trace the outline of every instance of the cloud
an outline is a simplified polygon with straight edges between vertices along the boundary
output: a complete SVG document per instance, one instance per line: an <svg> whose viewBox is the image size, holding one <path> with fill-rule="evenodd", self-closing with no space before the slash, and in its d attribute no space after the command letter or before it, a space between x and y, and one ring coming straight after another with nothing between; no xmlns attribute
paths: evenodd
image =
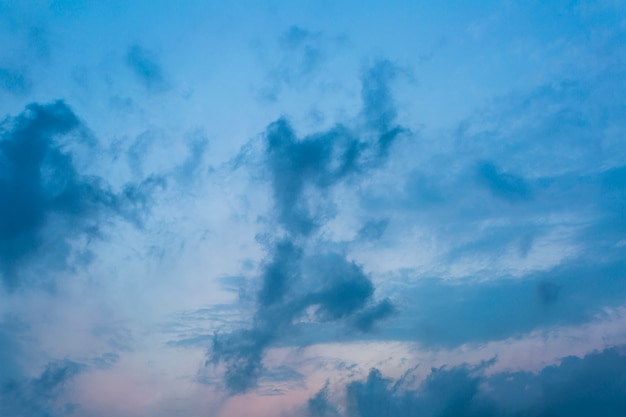
<svg viewBox="0 0 626 417"><path fill-rule="evenodd" d="M316 291L310 292L305 299L307 305L318 305L317 316L323 321L330 321L345 318L364 308L373 295L374 287L371 281L365 274L361 268L353 262L349 262L342 256L335 253L323 256L315 256L312 261L316 266L313 276L315 281L321 282L321 288Z"/></svg>
<svg viewBox="0 0 626 417"><path fill-rule="evenodd" d="M537 296L541 302L547 305L553 304L557 301L562 288L562 286L553 283L548 281L541 281L537 284L536 291Z"/></svg>
<svg viewBox="0 0 626 417"><path fill-rule="evenodd" d="M364 309L372 299L374 288L370 280L357 265L336 254L319 255L306 259L305 265L315 264L315 268L308 268L299 261L300 254L291 247L278 247L279 256L270 256L270 263L265 266L264 271L265 281L259 292L258 308L251 328L221 335L215 335L207 363L215 365L223 363L225 367L224 380L227 389L232 393L242 393L254 388L263 371L262 361L265 352L268 348L284 339L292 332L296 331L295 321L306 316L307 309L314 308L314 319L319 322L334 322L352 317L358 312ZM364 331L369 330L377 319L385 318L385 314L365 311L365 316L358 319L356 326ZM287 291L286 279L290 279L301 288ZM306 284L321 283L309 289Z"/></svg>
<svg viewBox="0 0 626 417"><path fill-rule="evenodd" d="M72 250L72 240L80 236L97 237L101 230L100 223L104 216L126 218L138 222L147 204L147 194L153 186L154 178L139 184L130 184L119 194L114 193L103 179L93 176L81 175L77 170L71 147L78 141L89 146L85 126L64 102L58 101L50 104L31 104L17 117L4 119L0 127L0 270L3 282L8 289L15 289L25 278L19 274L40 264L49 272L65 267L67 259Z"/></svg>
<svg viewBox="0 0 626 417"><path fill-rule="evenodd" d="M623 257L624 221L624 148L620 139L626 133L619 109L624 107L624 95L613 92L626 90L623 66L601 61L594 77L585 72L575 72L565 79L554 78L543 83L495 97L476 110L454 130L442 133L432 132L424 140L396 147L384 176L373 178L359 189L359 212L366 212L369 219L390 218L382 241L354 242L363 251L358 258L366 268L382 264L373 260L372 253L386 253L387 270L415 269L414 280L423 277L464 278L482 281L511 276L522 277L538 270L548 270L582 257L589 263L611 262ZM429 254L414 257L404 245L389 246L403 240L422 248ZM614 33L602 42L602 54L611 49ZM615 54L615 62L623 62L625 56L621 50ZM565 286L559 297L566 293Z"/></svg>
<svg viewBox="0 0 626 417"><path fill-rule="evenodd" d="M32 86L32 83L27 72L24 68L16 69L18 68L8 68L0 68L0 88L9 93L20 95L29 92Z"/></svg>
<svg viewBox="0 0 626 417"><path fill-rule="evenodd" d="M355 161L360 151L355 139L348 135L347 131L340 127L319 135L313 135L300 140L284 118L269 125L266 133L267 147L267 164L270 170L274 200L278 213L277 220L291 233L298 235L308 235L317 228L325 213L321 213L320 219L316 219L303 196L306 186L321 190L327 189L344 177L357 169Z"/></svg>
<svg viewBox="0 0 626 417"><path fill-rule="evenodd" d="M21 367L17 359L22 349L18 341L17 337L25 326L22 322L13 317L4 317L0 324L0 369L2 369L2 374L0 374L0 383L4 383L3 379L14 379L21 376Z"/></svg>
<svg viewBox="0 0 626 417"><path fill-rule="evenodd" d="M264 307L270 307L273 305L284 301L284 297L290 289L290 287L298 282L299 268L302 255L301 249L297 247L290 241L280 241L274 247L274 252L270 261L264 269L262 286L258 294L258 300L260 305Z"/></svg>
<svg viewBox="0 0 626 417"><path fill-rule="evenodd" d="M309 417L339 417L340 414L335 406L331 402L329 398L329 385L327 382L324 387L319 391L313 397L308 400L306 410L306 415Z"/></svg>
<svg viewBox="0 0 626 417"><path fill-rule="evenodd" d="M126 64L131 70L139 82L150 92L161 92L168 89L169 85L164 76L163 71L156 58L152 52L138 45L132 45L127 49L125 60Z"/></svg>
<svg viewBox="0 0 626 417"><path fill-rule="evenodd" d="M403 391L398 382L383 377L379 370L371 370L365 382L354 381L346 386L347 415L357 417L400 416L404 417L417 416L485 416L493 415L485 404L479 403L476 399L479 388L479 379L467 368L460 367L448 370L444 368L438 369L433 369L420 388L419 392L409 391Z"/></svg>
<svg viewBox="0 0 626 417"><path fill-rule="evenodd" d="M341 323L361 331L372 330L376 322L389 316L394 309L388 299L375 306L374 286L370 278L359 265L340 254L322 248L313 250L310 246L316 233L333 215L330 189L348 178L357 181L359 176L380 166L386 158L388 149L402 129L393 125L392 102L386 90L394 75L381 68L391 68L391 63L376 63L364 77L365 91L376 90L363 96L365 109L384 107L389 112L382 121L378 119L357 130L338 125L327 131L299 138L286 119L282 118L268 126L264 136L264 166L268 173L273 196L274 212L270 219L279 229L263 237L268 253L260 274L261 282L258 290L256 311L252 327L227 334L216 334L208 354L207 365L224 366L224 385L233 395L254 389L263 371L263 358L266 350L287 338L295 330L297 321L311 320L317 323ZM365 116L374 117L366 111Z"/></svg>
<svg viewBox="0 0 626 417"><path fill-rule="evenodd" d="M405 381L406 376L397 380L386 378L376 369L372 369L365 381L354 381L339 389L344 391L346 408L344 415L352 417L412 416L429 417L474 416L478 417L563 416L581 417L590 415L621 416L626 410L626 381L623 376L626 369L626 356L621 348L610 348L600 352L590 353L583 358L571 357L564 358L559 365L549 366L537 374L522 372L505 372L488 375L484 372L493 361L474 366L442 367L433 369L417 388L410 388ZM337 412L338 407L329 400L329 387L325 386L321 391L309 400L307 410L309 416L342 415Z"/></svg>
<svg viewBox="0 0 626 417"><path fill-rule="evenodd" d="M207 153L209 146L209 141L200 132L196 132L187 139L188 157L182 162L180 166L176 167L174 174L178 181L187 184L191 183L196 179L202 177L203 159Z"/></svg>
<svg viewBox="0 0 626 417"><path fill-rule="evenodd" d="M369 240L376 240L381 238L389 224L389 219L382 219L380 220L370 220L359 230L358 235L360 239Z"/></svg>
<svg viewBox="0 0 626 417"><path fill-rule="evenodd" d="M385 132L389 135L395 134L397 128L392 125L397 116L397 110L395 105L390 87L390 83L395 80L399 73L399 69L391 62L387 60L378 60L363 74L361 94L363 103L363 116L368 124L378 130ZM381 151L386 151L393 137L383 135L380 139Z"/></svg>
<svg viewBox="0 0 626 417"><path fill-rule="evenodd" d="M267 100L273 101L277 100L279 95L284 87L300 89L309 84L319 72L327 57L328 43L320 33L313 32L294 25L282 33L278 39L278 57L272 64L267 75L268 83L261 91L262 97Z"/></svg>
<svg viewBox="0 0 626 417"><path fill-rule="evenodd" d="M71 403L59 404L58 400L74 377L84 370L84 366L72 361L65 360L63 361L49 363L40 375L33 378L6 379L0 380L0 409L3 415L11 415L29 417L48 416L53 417L70 415L77 405Z"/></svg>
<svg viewBox="0 0 626 417"><path fill-rule="evenodd" d="M406 129L393 124L396 112L389 90L396 73L393 64L383 60L375 63L363 76L362 98L363 102L363 115L366 121L366 128L361 131L353 131L340 124L325 132L308 135L300 140L286 119L279 119L268 127L265 136L267 147L267 165L270 171L274 200L278 213L278 221L291 233L306 235L312 232L330 214L323 211L316 218L311 212L311 201L303 198L305 192L320 190L319 199L324 200L322 193L346 178L379 167L382 162L386 160L388 149Z"/></svg>
<svg viewBox="0 0 626 417"><path fill-rule="evenodd" d="M385 299L377 304L366 309L365 309L356 316L354 322L354 326L361 331L366 332L372 330L375 324L383 319L387 318L397 311L392 302L388 299Z"/></svg>
<svg viewBox="0 0 626 417"><path fill-rule="evenodd" d="M468 343L482 343L493 340L501 340L526 334L536 329L564 325L578 325L589 321L602 314L605 308L620 307L626 299L626 285L623 281L624 260L617 260L606 264L598 264L579 261L573 261L547 271L533 272L521 277L477 282L471 279L449 281L423 278L416 283L399 285L392 294L397 298L402 297L405 301L397 307L393 320L389 320L379 334L382 339L415 341L427 346L458 346Z"/></svg>
<svg viewBox="0 0 626 417"><path fill-rule="evenodd" d="M511 201L528 199L530 193L528 187L522 178L508 173L503 172L491 162L481 162L478 167L477 172L480 180L495 196L506 199Z"/></svg>
<svg viewBox="0 0 626 417"><path fill-rule="evenodd" d="M34 291L27 293L23 291L6 298L7 302L18 299L23 308L0 317L0 415L32 417L46 416L53 417L71 415L80 409L79 402L85 399L77 399L75 381L78 376L93 372L101 372L110 370L120 361L120 352L127 352L130 337L125 329L118 326L94 327L91 335L85 333L72 321L59 322L59 306L69 303L59 292L45 294L49 301L42 301L41 294L33 295ZM82 309L71 302L73 317ZM95 336L96 345L85 348L91 336ZM33 314L38 307L32 307L36 303L41 303L42 312ZM102 353L92 356L93 352L99 344ZM46 338L45 331L52 332L52 343ZM93 303L98 297L93 295L88 302ZM49 300L54 300L55 308L50 308ZM72 346L69 355L67 349L68 343ZM67 339L62 341L58 340L59 336ZM42 332L41 323L46 328ZM76 345L77 341L81 341L81 345ZM84 354L76 354L77 350Z"/></svg>

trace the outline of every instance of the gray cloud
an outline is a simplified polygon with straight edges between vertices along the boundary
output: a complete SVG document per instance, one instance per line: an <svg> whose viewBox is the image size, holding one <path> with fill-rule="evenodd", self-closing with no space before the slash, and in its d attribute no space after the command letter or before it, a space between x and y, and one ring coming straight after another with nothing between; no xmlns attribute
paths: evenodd
<svg viewBox="0 0 626 417"><path fill-rule="evenodd" d="M74 160L75 155L70 151L72 141L87 141L82 123L65 103L58 101L47 105L31 104L17 117L5 119L2 123L0 133L0 270L4 284L11 289L20 285L20 271L37 265L36 256L49 272L65 266L66 259L71 251L70 239L80 236L98 237L100 233L100 223L103 217L117 216L139 223L148 203L148 194L159 180L152 178L138 184L128 184L120 194L114 193L105 181L99 177L82 175L77 170Z"/></svg>
<svg viewBox="0 0 626 417"><path fill-rule="evenodd" d="M49 416L51 417L71 415L76 405L71 403L59 404L58 399L75 376L84 370L84 366L72 361L67 360L58 362L50 362L39 376L31 378L0 379L0 410L3 415L9 415L29 417Z"/></svg>
<svg viewBox="0 0 626 417"><path fill-rule="evenodd" d="M558 265L536 265L541 252L559 254L554 262L569 262L568 256L583 256L590 264L604 258L613 261L623 258L623 241L626 231L623 208L626 197L624 191L624 150L620 139L626 132L620 111L624 106L624 95L613 92L626 90L623 66L599 69L601 76L589 78L577 73L566 80L559 80L494 98L461 123L456 134L436 134L431 138L405 147L391 156L408 168L394 170L387 181L381 179L360 189L361 210L373 218L390 218L382 242L368 241L368 248L375 250L405 237L406 230L420 229L425 236L425 244L431 237L444 252L432 262L433 274L446 273L449 265L455 265L457 271L468 265L475 280L497 278L510 273L525 274L516 268L550 268ZM614 56L619 63L624 63L624 53ZM568 248L562 247L566 235Z"/></svg>
<svg viewBox="0 0 626 417"><path fill-rule="evenodd" d="M306 413L307 417L339 417L340 415L337 409L332 403L329 398L329 385L327 382L324 387L311 398L307 401Z"/></svg>
<svg viewBox="0 0 626 417"><path fill-rule="evenodd" d="M626 411L626 357L622 349L613 348L596 353L591 353L583 358L571 357L564 358L560 364L547 367L537 374L522 372L506 372L485 376L484 371L490 363L482 364L476 367L462 366L450 368L444 367L433 369L417 389L407 387L403 379L395 380L384 378L378 370L372 369L366 381L354 381L345 386L346 417L381 417L385 416L428 417L468 416L483 417L561 416L584 417L591 415L620 416ZM331 416L340 415L328 395L329 387L327 386L309 400L306 412L308 416Z"/></svg>
<svg viewBox="0 0 626 417"><path fill-rule="evenodd" d="M364 332L372 330L375 324L383 319L387 318L396 312L396 308L389 299L384 299L379 303L364 310L357 315L354 320L354 326L358 329Z"/></svg>
<svg viewBox="0 0 626 417"><path fill-rule="evenodd" d="M389 219L382 219L380 220L372 220L365 223L363 227L359 230L358 235L360 239L369 240L376 240L381 238L385 231L389 223Z"/></svg>
<svg viewBox="0 0 626 417"><path fill-rule="evenodd" d="M295 322L312 307L316 323L342 323L362 331L372 330L376 322L389 316L394 309L388 299L374 306L374 286L360 266L346 259L344 255L325 251L309 253L305 248L313 235L333 214L319 203L329 199L328 193L335 185L351 177L356 181L360 175L380 166L387 156L389 147L403 129L393 125L393 103L387 90L393 78L392 64L382 61L375 64L364 76L364 113L367 118L374 117L375 110L384 108L386 115L370 122L359 132L338 125L328 131L299 138L285 118L270 124L265 134L265 166L270 176L275 212L273 218L284 234L283 238L267 236L268 255L262 269L256 312L252 327L228 334L215 335L206 364L225 365L224 382L230 392L236 394L255 388L263 370L263 355L268 348L283 341L296 329Z"/></svg>
<svg viewBox="0 0 626 417"><path fill-rule="evenodd" d="M511 201L529 199L530 192L524 180L520 177L509 173L503 172L491 162L481 162L477 170L479 181L485 185L494 195Z"/></svg>

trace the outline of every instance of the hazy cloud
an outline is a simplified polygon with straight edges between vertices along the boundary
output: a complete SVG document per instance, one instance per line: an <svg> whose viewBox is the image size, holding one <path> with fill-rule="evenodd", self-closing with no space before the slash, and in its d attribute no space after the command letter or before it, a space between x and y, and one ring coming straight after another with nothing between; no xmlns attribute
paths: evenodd
<svg viewBox="0 0 626 417"><path fill-rule="evenodd" d="M284 87L299 89L309 85L321 69L327 58L329 43L320 33L310 31L294 25L283 32L278 39L276 57L271 64L267 76L268 84L262 89L261 94L264 99L272 101L277 100Z"/></svg>
<svg viewBox="0 0 626 417"><path fill-rule="evenodd" d="M0 68L0 87L7 92L18 95L27 93L32 88L32 83L27 72L24 68L19 69L13 68Z"/></svg>
<svg viewBox="0 0 626 417"><path fill-rule="evenodd" d="M152 52L138 45L131 45L126 52L125 60L126 64L131 70L139 82L150 92L161 92L169 88L168 83L165 78L162 69L155 56Z"/></svg>
<svg viewBox="0 0 626 417"><path fill-rule="evenodd" d="M480 181L496 196L513 201L528 198L530 192L523 179L515 175L503 172L491 162L482 162L477 169Z"/></svg>

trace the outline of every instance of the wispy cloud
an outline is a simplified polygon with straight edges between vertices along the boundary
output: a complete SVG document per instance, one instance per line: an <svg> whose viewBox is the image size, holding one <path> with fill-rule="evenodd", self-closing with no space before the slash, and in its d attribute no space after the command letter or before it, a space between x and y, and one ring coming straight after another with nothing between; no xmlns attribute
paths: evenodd
<svg viewBox="0 0 626 417"><path fill-rule="evenodd" d="M25 68L0 68L0 87L7 92L20 95L27 93L32 88L32 83Z"/></svg>
<svg viewBox="0 0 626 417"><path fill-rule="evenodd" d="M136 44L129 47L126 53L125 60L126 64L133 73L138 81L150 92L161 92L169 88L169 84L166 80L162 69L157 60L156 56L150 51Z"/></svg>

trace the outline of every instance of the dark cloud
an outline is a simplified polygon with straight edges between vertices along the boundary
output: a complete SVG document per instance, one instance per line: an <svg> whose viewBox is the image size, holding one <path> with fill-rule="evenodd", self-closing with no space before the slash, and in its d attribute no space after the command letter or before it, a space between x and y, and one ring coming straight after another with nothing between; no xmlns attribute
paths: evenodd
<svg viewBox="0 0 626 417"><path fill-rule="evenodd" d="M277 336L277 330L269 328L257 326L250 330L246 330L229 334L225 336L215 336L210 351L210 359L205 365L224 363L226 368L224 372L224 383L229 392L236 394L243 393L255 388L263 370L262 361L264 352Z"/></svg>
<svg viewBox="0 0 626 417"><path fill-rule="evenodd" d="M321 288L315 291L311 291L304 299L304 306L318 305L317 315L321 321L335 320L350 316L364 308L373 295L375 287L360 267L353 262L348 262L345 257L337 254L329 254L323 256L317 255L310 261L316 266L312 272L312 280L321 282Z"/></svg>
<svg viewBox="0 0 626 417"><path fill-rule="evenodd" d="M340 414L335 406L331 402L329 398L329 385L327 382L324 387L311 398L307 401L306 416L309 417L339 417Z"/></svg>
<svg viewBox="0 0 626 417"><path fill-rule="evenodd" d="M359 265L346 259L345 254L305 250L313 235L333 214L324 203L333 205L328 192L339 183L350 179L356 181L360 175L380 166L386 158L388 148L402 129L393 125L393 104L387 90L394 74L388 73L391 63L377 63L365 76L363 98L366 117L375 117L376 109L387 112L383 118L374 120L359 131L337 126L327 131L299 138L286 119L280 119L269 126L264 136L265 144L264 163L270 178L275 210L272 220L282 229L269 234L264 239L268 249L268 256L262 268L260 287L258 291L256 313L251 327L228 334L215 335L207 364L224 365L224 383L230 392L236 394L255 388L263 372L263 357L267 349L284 341L299 328L295 322L310 314L316 323L340 323L364 332L373 329L376 322L389 316L394 309L389 299L374 305L374 285ZM294 33L292 42L299 42L300 33Z"/></svg>
<svg viewBox="0 0 626 417"><path fill-rule="evenodd" d="M389 147L406 129L393 124L395 116L395 108L389 92L390 83L395 77L392 64L387 61L379 61L363 76L363 111L368 129L361 131L353 131L339 125L325 132L309 135L300 140L286 119L280 119L269 126L265 135L267 146L267 165L270 171L275 204L278 212L278 219L290 233L306 235L313 232L327 213L322 213L318 220L311 213L311 201L302 197L305 191L319 191L318 198L323 201L323 192L341 181L380 166L386 159Z"/></svg>
<svg viewBox="0 0 626 417"><path fill-rule="evenodd" d="M282 241L275 245L271 260L264 269L263 276L263 283L258 295L259 304L264 307L270 307L275 304L283 302L285 296L288 292L291 286L297 283L300 272L300 263L302 255L302 250L289 241Z"/></svg>
<svg viewBox="0 0 626 417"><path fill-rule="evenodd" d="M152 52L138 45L133 45L127 49L125 60L127 65L138 79L149 92L160 92L165 90L169 87L164 75L161 67L158 63L156 58Z"/></svg>
<svg viewBox="0 0 626 417"><path fill-rule="evenodd" d="M412 417L449 417L456 416L492 417L558 416L585 417L591 415L598 415L610 417L623 415L626 410L626 356L621 349L611 348L598 353L591 353L583 358L571 357L564 358L560 364L547 367L537 374L522 372L507 372L486 376L483 372L491 363L482 364L476 367L462 366L450 368L446 367L433 369L417 389L408 388L402 379L394 380L383 377L379 370L373 369L366 380L350 382L345 388L346 417L381 417L385 416ZM312 416L340 415L336 407L329 399L329 386L325 387L308 402L307 415Z"/></svg>
<svg viewBox="0 0 626 417"><path fill-rule="evenodd" d="M558 300L559 294L562 288L561 286L548 281L541 281L537 284L536 291L537 296L541 302L547 305L553 304Z"/></svg>
<svg viewBox="0 0 626 417"><path fill-rule="evenodd" d="M256 387L264 369L262 363L264 353L270 346L277 345L299 329L294 323L304 315L307 309L314 308L316 319L320 322L336 322L343 319L348 319L364 309L372 300L374 288L370 280L357 265L336 254L318 255L306 262L300 262L301 252L290 246L281 245L277 250L278 255L270 254L269 260L264 269L265 280L259 292L257 311L251 328L228 334L215 335L207 363L217 365L221 363L225 364L224 381L227 389L232 393L242 393ZM377 319L383 319L386 315L365 310L365 317L357 318L356 327L365 331L369 330ZM290 290L286 281L291 281L301 287ZM309 262L314 264L316 268L305 268ZM362 321L370 323L359 327Z"/></svg>
<svg viewBox="0 0 626 417"><path fill-rule="evenodd" d="M343 127L338 127L328 132L299 139L286 120L282 119L270 125L266 133L267 149L267 164L270 170L275 203L278 213L277 220L291 233L298 235L309 235L323 219L317 219L310 213L309 202L302 197L308 185L321 190L327 189L349 174L359 169L356 161L360 152L358 142Z"/></svg>
<svg viewBox="0 0 626 417"><path fill-rule="evenodd" d="M357 417L400 416L404 417L419 416L438 416L442 417L453 416L495 416L490 407L476 398L479 391L479 378L473 375L470 369L461 367L449 369L433 369L418 391L403 390L398 382L383 377L379 370L373 369L365 382L353 382L347 385L346 389L347 415Z"/></svg>
<svg viewBox="0 0 626 417"><path fill-rule="evenodd" d="M528 187L523 178L509 173L503 172L491 162L481 162L477 169L479 179L495 196L512 201L519 200L523 200L529 198L530 194Z"/></svg>
<svg viewBox="0 0 626 417"><path fill-rule="evenodd" d="M626 298L626 283L623 279L626 266L623 260L602 264L598 264L577 260L546 271L530 273L522 277L500 277L503 279L480 282L470 279L452 283L442 280L422 278L421 282L408 287L399 287L396 296L405 300L398 308L393 320L389 321L380 331L380 338L396 340L413 340L428 346L456 347L466 343L482 343L494 340L501 340L522 335L543 327L580 325L597 317L607 308L617 308L623 304Z"/></svg>
<svg viewBox="0 0 626 417"><path fill-rule="evenodd" d="M59 404L59 398L73 378L84 370L84 366L72 361L67 360L58 362L50 362L39 376L32 378L17 378L0 380L0 412L4 415L31 417L47 416L52 417L70 415L76 404L69 403Z"/></svg>
<svg viewBox="0 0 626 417"><path fill-rule="evenodd" d="M229 334L215 336L210 354L210 363L215 364L224 363L226 367L225 376L226 387L233 393L244 392L254 388L263 370L262 361L264 352L267 348L280 342L293 332L298 332L294 322L302 316L309 307L314 307L316 319L322 322L333 321L351 317L362 309L370 302L374 290L370 280L363 273L359 267L335 254L325 259L316 259L317 264L324 263L323 271L332 271L332 275L314 274L308 278L312 280L326 282L320 289L308 291L299 294L291 292L288 297L260 297L258 310L252 328ZM370 317L361 318L357 323L357 328L363 320L372 323L360 328L367 331L376 319L383 319L385 315L375 314ZM303 278L300 265L294 277L302 285ZM269 287L264 286L259 294L267 293ZM279 284L279 294L284 291ZM289 264L293 259L286 259ZM276 268L275 263L270 269Z"/></svg>
<svg viewBox="0 0 626 417"><path fill-rule="evenodd" d="M3 372L0 372L0 385L5 380L18 378L21 374L21 369L18 359L19 355L23 348L20 344L19 336L27 326L14 316L4 316L0 322L0 368Z"/></svg>
<svg viewBox="0 0 626 417"><path fill-rule="evenodd" d="M626 218L623 214L626 206L626 165L619 165L598 174L592 181L599 184L596 194L599 198L595 199L599 204L599 208L602 215L599 221L588 229L586 234L582 236L581 241L592 241L597 245L597 249L602 253L606 253L609 248L622 240L626 234Z"/></svg>
<svg viewBox="0 0 626 417"><path fill-rule="evenodd" d="M354 326L358 329L364 332L372 330L375 324L383 319L387 318L393 314L396 309L393 304L388 298L379 303L364 310L357 315L354 320Z"/></svg>
<svg viewBox="0 0 626 417"><path fill-rule="evenodd" d="M19 271L37 265L34 259L36 255L48 271L65 266L65 261L71 250L70 240L81 235L95 237L99 235L102 216L118 216L139 221L147 205L147 196L155 180L127 186L120 195L114 194L102 178L82 175L77 171L72 154L69 150L72 141L85 141L83 124L65 103L58 101L47 105L31 104L17 117L4 119L0 127L0 270L4 284L9 288L15 288L20 284Z"/></svg>

